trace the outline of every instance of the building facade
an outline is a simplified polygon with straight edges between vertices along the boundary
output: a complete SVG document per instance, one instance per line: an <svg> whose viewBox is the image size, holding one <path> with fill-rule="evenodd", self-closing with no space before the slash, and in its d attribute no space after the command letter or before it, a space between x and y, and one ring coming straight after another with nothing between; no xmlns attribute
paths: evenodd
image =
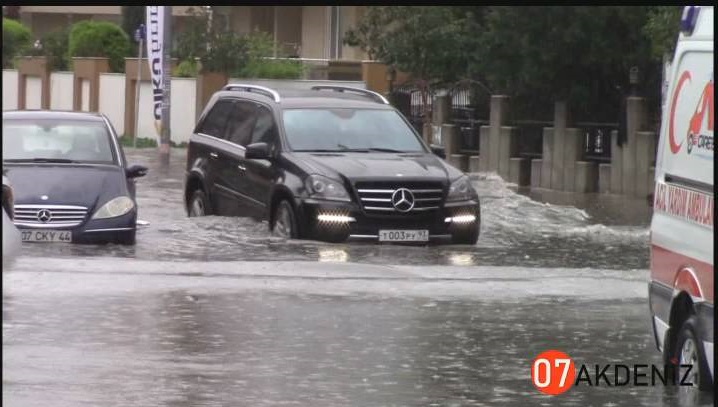
<svg viewBox="0 0 718 407"><path fill-rule="evenodd" d="M361 60L366 58L366 54L357 48L343 45L343 34L356 23L363 13L365 6L212 6L212 24L220 24L229 30L240 33L260 31L270 34L275 40L277 55L285 55L309 59L346 60ZM78 21L89 19L121 23L121 6L18 6L21 22L28 26L37 38L47 33L65 28ZM181 31L184 21L189 18L190 9L205 6L173 6L173 25L177 31Z"/></svg>

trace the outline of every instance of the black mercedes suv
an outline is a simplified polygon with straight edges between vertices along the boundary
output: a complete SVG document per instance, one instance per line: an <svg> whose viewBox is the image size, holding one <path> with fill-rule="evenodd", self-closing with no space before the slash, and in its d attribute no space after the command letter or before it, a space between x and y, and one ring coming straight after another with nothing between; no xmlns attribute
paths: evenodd
<svg viewBox="0 0 718 407"><path fill-rule="evenodd" d="M427 145L403 116L380 94L363 89L331 86L315 86L311 90L282 92L255 85L231 84L214 94L206 106L190 139L186 166L185 201L188 215L246 216L268 221L269 227L276 235L291 238L308 238L336 242L352 239L363 239L384 242L423 242L442 240L463 244L476 244L480 228L480 201L467 175L444 162L444 148Z"/></svg>

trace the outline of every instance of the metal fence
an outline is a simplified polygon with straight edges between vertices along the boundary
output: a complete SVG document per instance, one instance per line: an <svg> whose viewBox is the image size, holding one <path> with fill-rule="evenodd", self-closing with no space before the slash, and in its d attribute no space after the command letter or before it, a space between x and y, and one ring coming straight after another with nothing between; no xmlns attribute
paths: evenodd
<svg viewBox="0 0 718 407"><path fill-rule="evenodd" d="M420 90L413 86L409 85L404 85L393 89L390 96L392 103L407 119L417 131L419 134L423 134L423 116L424 108ZM430 111L432 104L433 94L430 94L427 101L427 107Z"/></svg>
<svg viewBox="0 0 718 407"><path fill-rule="evenodd" d="M489 117L490 95L476 83L470 82L463 82L448 91L451 98L451 104L450 121L455 125L460 136L459 139L458 151L464 154L477 155L480 151L480 130L482 126L489 124Z"/></svg>
<svg viewBox="0 0 718 407"><path fill-rule="evenodd" d="M516 120L514 123L517 129L517 140L516 153L519 157L532 159L537 158L541 158L543 154L543 132L545 127L552 127L554 122L537 120Z"/></svg>
<svg viewBox="0 0 718 407"><path fill-rule="evenodd" d="M606 163L611 162L611 133L619 128L617 123L602 123L584 122L582 123L576 123L576 127L581 129L583 148L582 160L591 162Z"/></svg>

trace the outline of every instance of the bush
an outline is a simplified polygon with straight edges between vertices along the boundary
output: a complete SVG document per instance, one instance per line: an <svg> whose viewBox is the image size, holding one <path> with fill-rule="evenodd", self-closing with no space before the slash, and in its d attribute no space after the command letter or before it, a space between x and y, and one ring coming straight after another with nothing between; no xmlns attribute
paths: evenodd
<svg viewBox="0 0 718 407"><path fill-rule="evenodd" d="M124 72L125 58L130 52L130 40L126 33L117 25L109 22L85 20L77 23L72 26L69 37L69 55L72 57L105 57L109 58L109 64L112 72Z"/></svg>
<svg viewBox="0 0 718 407"><path fill-rule="evenodd" d="M52 71L68 71L70 68L68 53L68 38L69 34L67 30L62 30L45 34L40 40L41 48L37 49L32 46L27 53L33 56L45 56Z"/></svg>
<svg viewBox="0 0 718 407"><path fill-rule="evenodd" d="M250 61L245 68L240 71L237 77L242 78L271 79L301 79L304 73L304 65L299 61L265 59Z"/></svg>
<svg viewBox="0 0 718 407"><path fill-rule="evenodd" d="M7 18L3 18L2 60L3 68L11 68L14 58L28 51L32 46L32 35L29 29L19 22Z"/></svg>
<svg viewBox="0 0 718 407"><path fill-rule="evenodd" d="M199 66L196 60L184 60L175 68L173 72L173 76L177 77L190 78L198 76Z"/></svg>
<svg viewBox="0 0 718 407"><path fill-rule="evenodd" d="M240 72L244 69L248 59L248 42L246 37L232 32L227 32L223 33L217 33L212 37L210 49L201 57L202 69L209 72L224 72L233 76Z"/></svg>

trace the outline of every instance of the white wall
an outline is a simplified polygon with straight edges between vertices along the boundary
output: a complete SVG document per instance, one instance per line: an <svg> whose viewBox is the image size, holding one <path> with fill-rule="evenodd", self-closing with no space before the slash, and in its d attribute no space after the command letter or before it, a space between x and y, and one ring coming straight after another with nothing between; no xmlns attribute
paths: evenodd
<svg viewBox="0 0 718 407"><path fill-rule="evenodd" d="M107 116L114 127L118 135L121 136L125 133L124 125L125 117L125 108L134 108L134 101L124 101L125 89L125 74L106 73L100 75L99 111ZM132 133L131 129L128 133Z"/></svg>
<svg viewBox="0 0 718 407"><path fill-rule="evenodd" d="M268 87L279 91L284 90L309 90L312 86L325 85L342 86L366 89L366 84L362 81L342 81L320 80L289 80L267 79L243 79L231 78L228 83L237 83L250 84Z"/></svg>
<svg viewBox="0 0 718 407"><path fill-rule="evenodd" d="M172 78L171 87L171 109L170 113L171 127L171 140L176 143L188 142L192 131L195 125L195 109L196 87L195 79L191 78ZM151 138L159 142L159 135L155 128L153 111L152 88L151 83L144 81L141 85L140 95L139 118L139 127L138 136L141 138ZM134 101L126 105L134 107Z"/></svg>
<svg viewBox="0 0 718 407"><path fill-rule="evenodd" d="M74 74L71 72L52 72L50 79L51 85L50 94L51 98L50 103L50 108L56 110L73 110L73 96Z"/></svg>
<svg viewBox="0 0 718 407"><path fill-rule="evenodd" d="M81 107L80 107L82 111L90 111L90 81L86 79L81 79Z"/></svg>
<svg viewBox="0 0 718 407"><path fill-rule="evenodd" d="M196 94L196 80L193 78L172 78L171 87L171 110L170 114L171 122L171 139L176 143L189 142L189 138L195 126Z"/></svg>
<svg viewBox="0 0 718 407"><path fill-rule="evenodd" d="M42 82L40 78L36 77L32 77L28 76L26 80L26 109L41 109L41 102Z"/></svg>
<svg viewBox="0 0 718 407"><path fill-rule="evenodd" d="M17 109L18 89L18 74L17 70L3 70L2 81L2 110L12 110Z"/></svg>

